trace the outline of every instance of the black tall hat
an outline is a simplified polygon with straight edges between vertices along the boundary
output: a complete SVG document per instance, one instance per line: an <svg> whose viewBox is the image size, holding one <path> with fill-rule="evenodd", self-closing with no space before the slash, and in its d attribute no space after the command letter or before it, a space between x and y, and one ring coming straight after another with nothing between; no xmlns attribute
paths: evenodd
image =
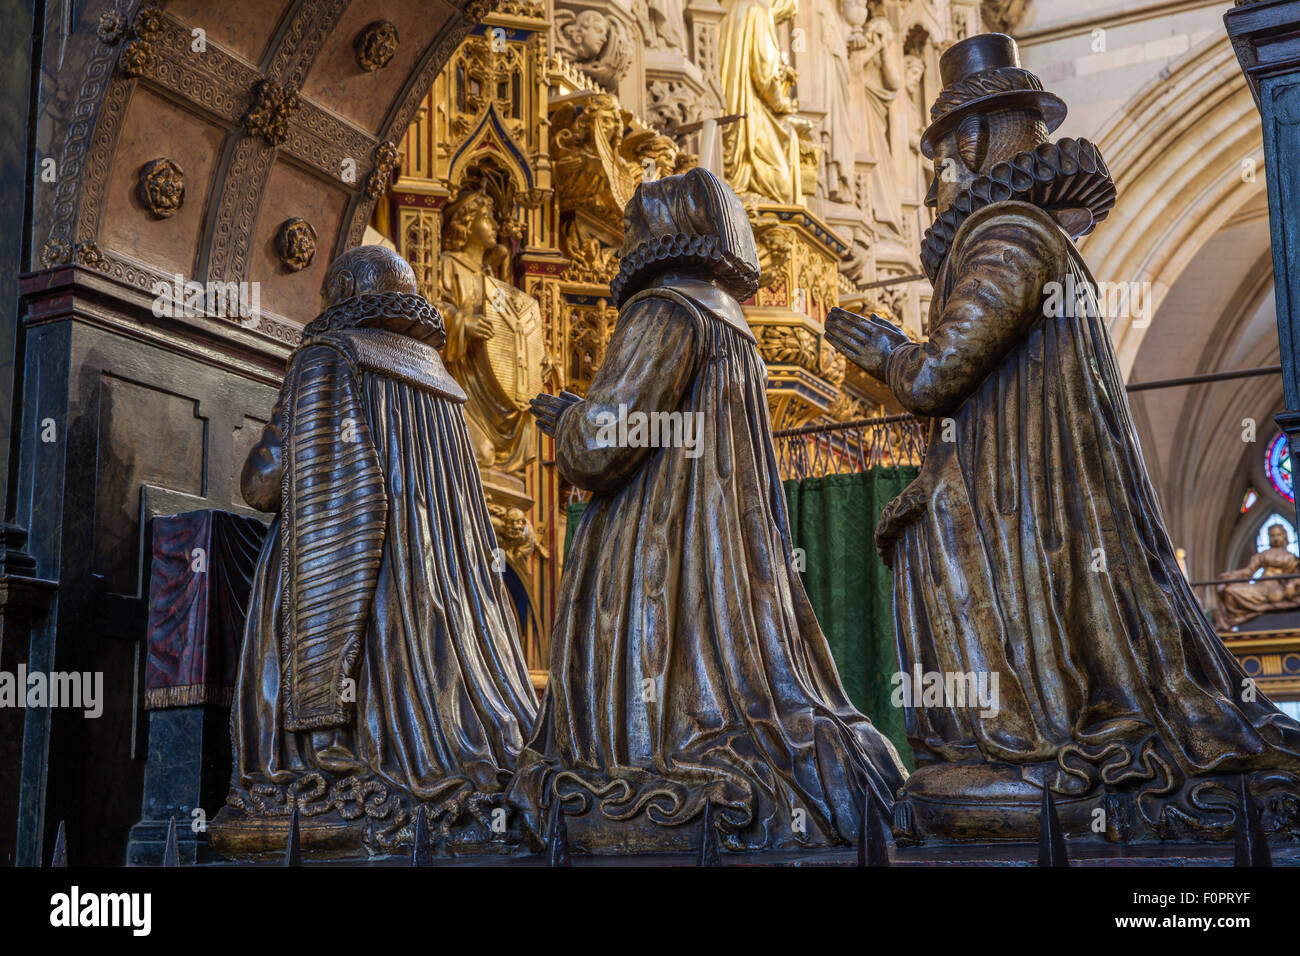
<svg viewBox="0 0 1300 956"><path fill-rule="evenodd" d="M935 144L970 112L1029 107L1038 110L1051 133L1060 126L1066 116L1066 105L1060 98L1044 90L1039 78L1020 66L1017 46L1013 38L1004 34L990 33L972 36L954 44L940 58L940 73L944 86L931 109L931 124L922 134L921 147L926 158L932 158Z"/></svg>

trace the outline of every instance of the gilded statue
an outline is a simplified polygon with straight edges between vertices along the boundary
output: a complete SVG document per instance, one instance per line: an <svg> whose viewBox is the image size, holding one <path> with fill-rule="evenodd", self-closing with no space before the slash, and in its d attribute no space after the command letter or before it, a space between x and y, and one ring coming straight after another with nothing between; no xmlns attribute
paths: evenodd
<svg viewBox="0 0 1300 956"><path fill-rule="evenodd" d="M505 266L509 249L500 242L494 201L484 191L466 190L444 210L443 251L439 261L439 279L447 328L447 342L444 352L448 370L467 392L465 413L475 457L482 469L517 476L536 455L535 432L528 414L529 400L540 388L547 358L538 302L492 272Z"/></svg>
<svg viewBox="0 0 1300 956"><path fill-rule="evenodd" d="M1300 726L1261 696L1206 620L1176 560L1136 436L1120 371L1089 269L1074 244L1114 205L1115 187L1096 147L1084 140L1048 140L1065 116L1065 104L1020 66L1015 42L1001 34L984 34L953 44L940 60L943 83L922 142L938 173L926 200L939 214L924 238L921 260L934 285L928 342L912 343L890 323L834 310L826 323L828 340L889 389L905 410L934 420L919 477L886 507L876 533L877 547L893 570L895 623L908 737L918 761L895 810L896 830L919 839L1035 839L1044 787L1052 791L1066 832L1088 839L1098 821L1111 841L1228 838L1240 813L1239 786L1270 810L1263 825L1274 834L1300 834ZM1061 305L1062 285L1078 291L1077 300Z"/></svg>
<svg viewBox="0 0 1300 956"><path fill-rule="evenodd" d="M325 855L382 854L411 841L413 815L421 804L446 845L483 843L494 835L481 822L506 785L536 710L511 598L492 561L497 546L462 412L466 394L442 365L438 352L446 337L440 313L418 294L414 272L401 256L381 246L364 246L340 255L325 274L321 314L305 327L268 426L242 470L242 494L253 507L276 515L256 566L232 711L234 766L228 803L211 825L213 841L224 853L239 856L284 850L290 811L299 811L303 851Z"/></svg>
<svg viewBox="0 0 1300 956"><path fill-rule="evenodd" d="M1226 583L1215 586L1219 608L1219 625L1222 630L1230 630L1250 621L1267 612L1300 608L1300 578L1283 581L1269 579L1290 575L1300 574L1300 559L1288 549L1288 533L1282 524L1274 524L1268 528L1269 547L1254 554L1245 567L1220 575Z"/></svg>
<svg viewBox="0 0 1300 956"><path fill-rule="evenodd" d="M849 702L793 562L790 526L769 421L765 368L739 303L754 294L759 278L758 251L740 198L712 174L699 168L640 185L626 212L624 245L611 292L620 316L584 401L569 393L538 396L533 405L540 427L554 437L556 468L566 481L593 493L569 546L552 637L549 680L532 738L521 756L508 799L521 810L523 835L540 844L554 803L561 802L571 845L589 852L681 851L697 847L706 819L713 817L721 844L734 851L853 844L867 799L888 811L905 774L893 745Z"/></svg>
<svg viewBox="0 0 1300 956"><path fill-rule="evenodd" d="M725 14L719 24L720 80L729 113L742 116L725 128L723 140L726 177L740 195L795 205L803 201L800 136L794 122L797 105L791 94L796 75L779 43L777 25L795 15L798 0L726 0Z"/></svg>

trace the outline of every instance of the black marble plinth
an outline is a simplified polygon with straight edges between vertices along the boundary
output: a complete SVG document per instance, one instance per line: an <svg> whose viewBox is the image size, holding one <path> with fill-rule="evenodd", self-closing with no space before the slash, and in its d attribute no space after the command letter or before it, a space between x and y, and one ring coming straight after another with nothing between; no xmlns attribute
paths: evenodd
<svg viewBox="0 0 1300 956"><path fill-rule="evenodd" d="M219 858L208 842L206 825L223 806L231 772L229 707L214 705L163 709L149 711L149 742L141 820L132 827L126 853L127 866L156 866L161 864L170 818L176 818L179 856L182 864L205 863ZM194 809L203 811L197 820L202 826L196 831Z"/></svg>

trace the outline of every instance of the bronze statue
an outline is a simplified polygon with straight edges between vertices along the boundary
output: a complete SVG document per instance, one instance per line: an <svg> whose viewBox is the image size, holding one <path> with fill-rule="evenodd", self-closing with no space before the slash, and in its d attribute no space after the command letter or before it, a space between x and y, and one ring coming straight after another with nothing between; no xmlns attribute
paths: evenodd
<svg viewBox="0 0 1300 956"><path fill-rule="evenodd" d="M640 185L627 209L621 266L610 290L621 311L606 354L584 401L569 393L537 396L533 407L540 426L555 438L555 464L566 480L593 493L573 539L563 576L551 646L550 678L532 738L521 756L509 800L522 810L525 834L540 843L553 801L562 801L571 845L590 852L691 850L698 845L709 805L723 845L733 850L836 845L855 841L866 799L888 810L905 775L893 746L848 701L792 560L789 524L768 414L765 369L738 302L753 294L759 278L758 254L748 219L736 194L706 170L698 169Z"/></svg>
<svg viewBox="0 0 1300 956"><path fill-rule="evenodd" d="M1269 579L1300 573L1300 559L1288 549L1288 533L1281 524L1273 524L1268 530L1269 548L1261 550L1253 556L1244 568L1228 572L1220 576L1228 583L1217 585L1219 627L1223 630L1229 630L1249 622L1265 612L1300 608L1300 579L1281 581ZM1261 571L1263 575L1253 580L1255 574Z"/></svg>
<svg viewBox="0 0 1300 956"><path fill-rule="evenodd" d="M881 554L893 565L895 625L904 678L945 691L920 701L915 686L905 718L919 769L908 779L895 816L896 829L920 838L1035 838L1044 788L1050 788L1067 831L1086 836L1100 823L1111 840L1224 838L1232 833L1242 775L1250 793L1269 809L1265 826L1275 833L1300 833L1300 727L1257 692L1209 625L1178 566L1140 450L1093 279L1073 242L1107 214L1115 187L1095 147L1083 140L1048 141L1066 107L1019 64L1014 40L994 33L957 42L941 59L944 83L922 144L937 170L928 199L939 215L923 241L922 260L934 284L930 339L914 345L889 323L837 311L827 321L827 339L889 388L905 409L934 420L920 477L886 508L876 535ZM973 678L996 690L991 701L972 702L965 692Z"/></svg>
<svg viewBox="0 0 1300 956"><path fill-rule="evenodd" d="M232 715L235 766L227 805L212 826L214 844L232 856L282 850L290 811L300 813L304 851L324 854L383 853L411 840L412 816L420 804L445 843L475 844L499 837L506 813L497 803L535 713L535 698L518 640L518 624L503 582L492 566L496 543L461 409L466 394L446 372L437 351L446 339L440 314L416 292L416 278L403 258L380 246L366 246L346 252L329 267L324 282L322 313L303 330L270 424L248 458L241 481L246 501L276 515L255 574Z"/></svg>

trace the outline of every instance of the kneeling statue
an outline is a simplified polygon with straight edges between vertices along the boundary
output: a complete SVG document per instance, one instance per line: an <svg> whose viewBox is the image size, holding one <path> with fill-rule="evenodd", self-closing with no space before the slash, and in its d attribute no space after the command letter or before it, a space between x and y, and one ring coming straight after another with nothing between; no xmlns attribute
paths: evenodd
<svg viewBox="0 0 1300 956"><path fill-rule="evenodd" d="M621 266L610 291L621 312L607 351L584 401L569 393L539 396L533 404L540 426L554 436L556 466L567 481L592 492L565 563L552 639L549 680L532 738L521 756L509 800L523 811L525 834L542 840L551 812L563 812L573 849L590 852L688 851L698 846L706 824L717 829L720 845L736 850L830 846L856 842L867 799L888 813L905 774L893 745L849 702L793 562L789 521L771 433L764 366L739 304L754 293L759 277L758 249L737 194L703 168L641 184L627 208Z"/></svg>
<svg viewBox="0 0 1300 956"><path fill-rule="evenodd" d="M837 311L827 318L827 339L889 388L907 411L935 419L920 476L884 510L876 542L893 569L895 626L903 673L912 679L997 678L994 706L960 699L913 700L905 719L917 762L895 817L895 827L922 838L1031 839L1038 835L1044 787L1052 792L1066 832L1088 837L1096 826L1114 841L1226 839L1239 819L1241 786L1263 809L1263 826L1273 833L1300 834L1300 727L1259 693L1211 627L1179 568L1140 449L1094 281L1074 242L1112 207L1116 189L1095 147L1084 140L1048 141L1066 107L1019 64L1014 40L998 33L958 41L940 59L944 82L922 142L937 171L928 201L939 213L923 242L922 261L935 286L928 342L913 344L889 323Z"/></svg>
<svg viewBox="0 0 1300 956"><path fill-rule="evenodd" d="M498 838L506 812L498 804L536 709L510 597L492 562L496 543L463 415L464 391L446 372L437 351L445 337L441 315L417 291L415 273L397 252L369 245L344 253L326 271L322 313L305 328L269 424L241 476L244 498L258 509L276 514L255 573L232 713L234 768L228 803L211 827L214 845L236 857L284 850L288 816L297 809L303 852L324 855L383 854L411 841L414 813L424 805L433 840L468 847Z"/></svg>

